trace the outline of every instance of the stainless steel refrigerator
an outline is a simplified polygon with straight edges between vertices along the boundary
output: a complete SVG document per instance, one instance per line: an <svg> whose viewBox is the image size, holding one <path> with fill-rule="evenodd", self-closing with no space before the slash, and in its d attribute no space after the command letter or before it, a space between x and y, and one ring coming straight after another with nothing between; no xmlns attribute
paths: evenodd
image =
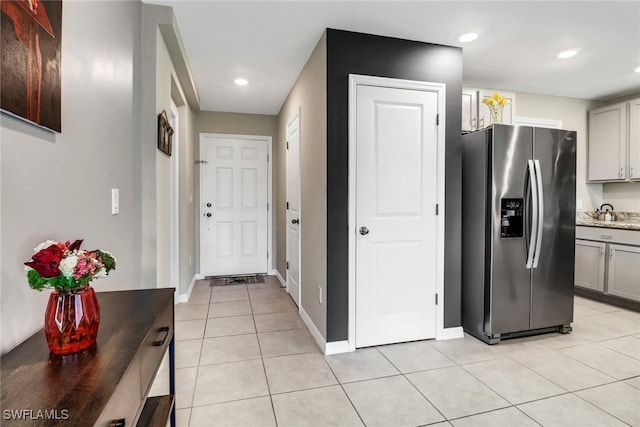
<svg viewBox="0 0 640 427"><path fill-rule="evenodd" d="M462 135L462 318L464 331L490 344L495 344L506 338L555 331L566 333L570 331L573 318L574 259L575 247L575 204L576 132L572 131L522 126L494 125L490 128Z"/></svg>

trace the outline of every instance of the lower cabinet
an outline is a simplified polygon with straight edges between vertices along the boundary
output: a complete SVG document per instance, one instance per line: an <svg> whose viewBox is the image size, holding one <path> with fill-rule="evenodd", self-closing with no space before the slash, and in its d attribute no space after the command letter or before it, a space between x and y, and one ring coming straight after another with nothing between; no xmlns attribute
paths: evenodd
<svg viewBox="0 0 640 427"><path fill-rule="evenodd" d="M607 295L640 302L640 232L624 230L606 230L590 227L576 227L575 273L575 286Z"/></svg>
<svg viewBox="0 0 640 427"><path fill-rule="evenodd" d="M576 240L575 259L576 266L575 271L575 285L601 292L604 292L605 278L605 262L606 244L601 242L596 242L584 240Z"/></svg>
<svg viewBox="0 0 640 427"><path fill-rule="evenodd" d="M609 244L608 287L608 294L635 300L640 302L640 247L614 244Z"/></svg>

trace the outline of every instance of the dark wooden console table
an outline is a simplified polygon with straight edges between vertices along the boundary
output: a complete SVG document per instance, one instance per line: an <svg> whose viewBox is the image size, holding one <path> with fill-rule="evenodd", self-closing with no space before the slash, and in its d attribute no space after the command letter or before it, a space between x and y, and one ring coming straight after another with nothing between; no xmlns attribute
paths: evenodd
<svg viewBox="0 0 640 427"><path fill-rule="evenodd" d="M43 331L39 331L1 358L1 426L97 426L102 427L165 426L169 418L175 427L174 395L175 391L174 336L174 311L173 288L96 293L101 309L101 319L96 345L75 355L57 356L50 354ZM170 374L170 395L148 398L149 391L167 348L169 348Z"/></svg>

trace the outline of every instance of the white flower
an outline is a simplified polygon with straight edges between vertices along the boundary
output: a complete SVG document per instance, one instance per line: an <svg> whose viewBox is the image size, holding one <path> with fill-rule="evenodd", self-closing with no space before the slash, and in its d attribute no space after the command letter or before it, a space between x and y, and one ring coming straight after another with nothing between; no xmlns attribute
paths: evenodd
<svg viewBox="0 0 640 427"><path fill-rule="evenodd" d="M48 240L40 244L35 248L34 249L34 253L37 253L44 249L48 248L48 247L58 243L52 240Z"/></svg>
<svg viewBox="0 0 640 427"><path fill-rule="evenodd" d="M74 254L70 254L64 258L60 261L59 268L63 275L68 278L73 277L74 271L76 266L78 262L78 256Z"/></svg>
<svg viewBox="0 0 640 427"><path fill-rule="evenodd" d="M97 271L94 275L94 278L102 278L107 277L106 269L102 268L101 269Z"/></svg>

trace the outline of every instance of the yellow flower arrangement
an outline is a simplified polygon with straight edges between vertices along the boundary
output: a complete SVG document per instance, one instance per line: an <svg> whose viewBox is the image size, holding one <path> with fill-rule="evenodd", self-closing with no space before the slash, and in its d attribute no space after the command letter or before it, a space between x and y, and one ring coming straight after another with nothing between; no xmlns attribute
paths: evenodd
<svg viewBox="0 0 640 427"><path fill-rule="evenodd" d="M491 124L498 124L502 123L502 114L504 106L510 103L510 100L496 92L490 97L485 98L481 101L487 105L490 111L491 115Z"/></svg>
<svg viewBox="0 0 640 427"><path fill-rule="evenodd" d="M510 103L509 98L508 100L505 96L498 94L500 93L495 92L491 97L485 98L484 98L482 102L490 107L494 106L494 107L498 106L502 107Z"/></svg>

